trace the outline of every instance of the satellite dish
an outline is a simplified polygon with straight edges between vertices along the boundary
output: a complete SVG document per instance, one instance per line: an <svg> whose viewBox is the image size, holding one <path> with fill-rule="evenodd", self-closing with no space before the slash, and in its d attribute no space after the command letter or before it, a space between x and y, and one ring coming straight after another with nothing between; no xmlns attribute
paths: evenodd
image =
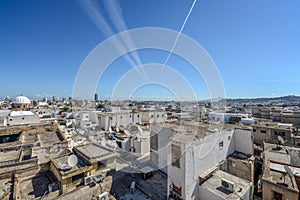
<svg viewBox="0 0 300 200"><path fill-rule="evenodd" d="M125 134L129 136L130 134L131 133L127 130L124 130Z"/></svg>
<svg viewBox="0 0 300 200"><path fill-rule="evenodd" d="M284 168L289 177L290 177L292 185L294 188L294 184L292 179L294 176L294 175L289 166L285 165L284 164Z"/></svg>
<svg viewBox="0 0 300 200"><path fill-rule="evenodd" d="M70 155L68 158L68 165L71 167L73 167L77 165L78 161L78 159L76 155Z"/></svg>
<svg viewBox="0 0 300 200"><path fill-rule="evenodd" d="M109 133L112 133L113 132L111 127L109 127Z"/></svg>
<svg viewBox="0 0 300 200"><path fill-rule="evenodd" d="M284 164L284 168L286 172L289 176L290 177L292 178L294 175L292 171L289 166L285 165Z"/></svg>
<svg viewBox="0 0 300 200"><path fill-rule="evenodd" d="M280 136L278 136L278 140L280 144L284 144L285 143L284 139Z"/></svg>
<svg viewBox="0 0 300 200"><path fill-rule="evenodd" d="M116 132L118 132L119 134L120 129L119 131L119 127L116 127Z"/></svg>

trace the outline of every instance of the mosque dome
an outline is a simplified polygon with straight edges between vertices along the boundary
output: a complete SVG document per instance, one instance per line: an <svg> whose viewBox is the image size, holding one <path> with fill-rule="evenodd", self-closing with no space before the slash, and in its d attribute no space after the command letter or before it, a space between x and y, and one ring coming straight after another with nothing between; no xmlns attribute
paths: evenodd
<svg viewBox="0 0 300 200"><path fill-rule="evenodd" d="M31 104L31 102L28 97L24 96L18 96L14 99L16 100L12 103L19 104Z"/></svg>

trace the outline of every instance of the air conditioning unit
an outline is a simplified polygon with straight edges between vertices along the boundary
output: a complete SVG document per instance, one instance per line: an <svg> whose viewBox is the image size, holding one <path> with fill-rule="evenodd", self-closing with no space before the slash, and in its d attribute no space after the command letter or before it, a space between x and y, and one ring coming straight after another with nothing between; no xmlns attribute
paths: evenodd
<svg viewBox="0 0 300 200"><path fill-rule="evenodd" d="M132 195L133 195L135 191L135 181L133 181L132 183L131 181L130 192Z"/></svg>
<svg viewBox="0 0 300 200"><path fill-rule="evenodd" d="M109 200L108 193L109 192L105 192L99 195L98 196L98 200Z"/></svg>
<svg viewBox="0 0 300 200"><path fill-rule="evenodd" d="M235 187L234 183L223 178L221 180L221 186L225 189L226 189L231 192L234 192L234 185Z"/></svg>
<svg viewBox="0 0 300 200"><path fill-rule="evenodd" d="M95 181L95 182L100 183L98 182L103 182L105 177L104 176L100 174L100 175L93 176L93 177Z"/></svg>
<svg viewBox="0 0 300 200"><path fill-rule="evenodd" d="M94 181L92 176L87 176L89 177L85 177L84 181L84 185L88 185L92 183L94 182L92 181Z"/></svg>
<svg viewBox="0 0 300 200"><path fill-rule="evenodd" d="M49 183L51 184L48 184L48 193L51 193L53 190L53 183Z"/></svg>

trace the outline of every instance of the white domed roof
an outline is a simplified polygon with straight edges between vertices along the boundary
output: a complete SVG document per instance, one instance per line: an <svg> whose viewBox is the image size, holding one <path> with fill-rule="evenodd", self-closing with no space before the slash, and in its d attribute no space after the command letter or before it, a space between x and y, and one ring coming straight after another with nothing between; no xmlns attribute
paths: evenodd
<svg viewBox="0 0 300 200"><path fill-rule="evenodd" d="M31 102L28 97L24 96L19 96L17 97L16 97L14 102L12 103L21 104L31 104Z"/></svg>

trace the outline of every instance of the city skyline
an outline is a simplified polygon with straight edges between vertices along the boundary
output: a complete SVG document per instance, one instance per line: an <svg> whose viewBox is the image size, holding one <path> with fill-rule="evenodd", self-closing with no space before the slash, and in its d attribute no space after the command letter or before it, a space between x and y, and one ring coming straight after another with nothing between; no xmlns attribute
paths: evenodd
<svg viewBox="0 0 300 200"><path fill-rule="evenodd" d="M297 76L300 62L297 56L300 52L299 45L300 26L298 8L300 3L296 1L285 2L281 1L222 2L212 1L198 1L193 8L182 32L196 41L206 50L216 64L223 80L226 96L230 98L283 96L300 94L297 85L300 81ZM110 9L102 1L96 2L91 2L111 29L110 32L96 22L99 18L90 15L89 5L81 1L68 2L48 1L39 2L34 1L18 2L0 2L0 23L3 28L0 32L0 48L1 56L0 63L2 71L1 76L2 85L1 92L2 97L24 95L33 98L37 98L57 96L64 97L72 96L73 86L77 74L81 64L88 55L97 45L123 28L122 24L116 25ZM172 1L121 1L120 5L122 10L120 12L128 29L132 29L144 27L161 27L179 31L194 1L170 3ZM97 91L99 98L109 99L113 87L122 75L133 68L124 56L114 62L101 78ZM202 78L193 70L191 65L177 56L171 55L167 64L187 79L195 91L199 100L209 98L209 94ZM161 99L170 100L174 99L168 88L164 88L157 85L150 85L142 87L136 91L132 99L144 97L157 97ZM153 63L164 63L169 53L156 50L142 49L137 52L142 64Z"/></svg>

